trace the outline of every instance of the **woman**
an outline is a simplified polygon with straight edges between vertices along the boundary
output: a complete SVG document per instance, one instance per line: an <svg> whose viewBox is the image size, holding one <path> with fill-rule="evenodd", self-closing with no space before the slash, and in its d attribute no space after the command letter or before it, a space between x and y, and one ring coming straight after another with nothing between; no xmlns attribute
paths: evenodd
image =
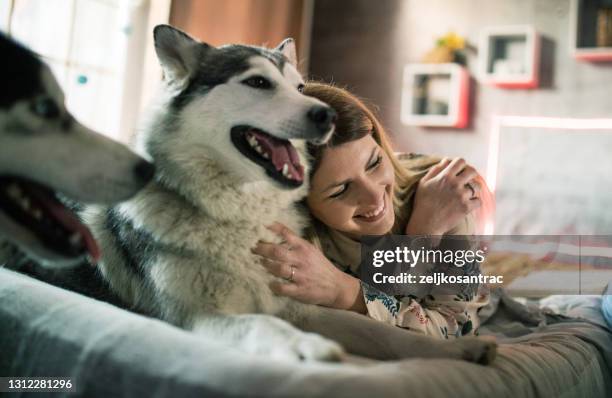
<svg viewBox="0 0 612 398"><path fill-rule="evenodd" d="M274 292L303 302L359 312L375 319L439 338L457 337L475 333L478 326L477 309L488 303L488 290L477 285L470 295L430 296L420 301L413 297L396 297L387 295L357 279L360 257L360 237L364 235L402 234L415 235L473 234L475 226L473 213L482 206L487 188L476 171L461 159L437 159L421 156L395 156L382 127L373 114L360 100L345 90L325 84L309 83L304 94L316 97L334 108L338 114L335 131L327 144L322 146L307 146L311 158L311 186L305 202L312 217L312 224L304 240L279 223L269 227L284 238L282 246L262 241L252 250L263 257L262 263L268 271L288 282L274 281L271 286Z"/></svg>

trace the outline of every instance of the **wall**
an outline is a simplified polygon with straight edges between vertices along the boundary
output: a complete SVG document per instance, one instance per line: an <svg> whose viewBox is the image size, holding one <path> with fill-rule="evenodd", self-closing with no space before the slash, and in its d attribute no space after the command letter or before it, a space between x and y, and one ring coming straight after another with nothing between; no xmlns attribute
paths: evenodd
<svg viewBox="0 0 612 398"><path fill-rule="evenodd" d="M203 41L215 46L231 43L262 45L274 47L288 37L294 38L296 42L298 57L308 58L308 51L310 47L310 21L312 10L312 0L173 0L170 19L171 24L178 27Z"/></svg>
<svg viewBox="0 0 612 398"><path fill-rule="evenodd" d="M490 126L492 115L554 116L559 117L612 117L612 64L592 64L576 61L571 57L568 47L569 25L569 0L334 0L315 0L310 68L311 76L344 85L379 106L382 120L392 133L397 150L465 157L480 170L485 171ZM419 61L423 54L434 46L435 38L452 30L465 37L472 44L477 45L479 30L485 25L533 24L543 37L543 87L536 90L506 90L473 84L472 119L470 126L464 130L430 129L402 125L399 118L402 70L405 63ZM476 53L471 51L468 55L468 66L472 75L476 74Z"/></svg>

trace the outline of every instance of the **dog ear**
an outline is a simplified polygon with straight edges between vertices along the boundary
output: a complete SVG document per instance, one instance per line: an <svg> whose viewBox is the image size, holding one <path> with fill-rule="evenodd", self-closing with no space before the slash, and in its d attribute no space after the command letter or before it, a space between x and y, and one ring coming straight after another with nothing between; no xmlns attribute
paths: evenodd
<svg viewBox="0 0 612 398"><path fill-rule="evenodd" d="M197 41L185 33L169 25L157 25L153 30L154 37L155 49L164 73L164 79L170 84L180 86L186 85L190 76L194 73L196 69L203 51L212 48L207 44Z"/></svg>
<svg viewBox="0 0 612 398"><path fill-rule="evenodd" d="M297 67L297 57L296 52L295 41L291 38L287 38L280 43L276 48L276 50L281 52L289 61L294 67Z"/></svg>

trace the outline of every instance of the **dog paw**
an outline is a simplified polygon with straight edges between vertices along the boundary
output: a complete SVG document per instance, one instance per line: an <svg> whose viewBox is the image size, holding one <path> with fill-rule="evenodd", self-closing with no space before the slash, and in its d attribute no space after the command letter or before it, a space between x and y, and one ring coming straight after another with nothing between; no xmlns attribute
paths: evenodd
<svg viewBox="0 0 612 398"><path fill-rule="evenodd" d="M485 365L492 363L496 356L497 350L497 344L494 337L486 336L482 337L463 337L454 343L460 344L461 350L461 359L480 364Z"/></svg>
<svg viewBox="0 0 612 398"><path fill-rule="evenodd" d="M242 329L246 327L247 331L237 344L243 347L246 351L271 358L282 360L299 361L339 361L344 358L344 350L339 344L320 335L301 331L286 321L273 316L260 314L239 315L240 325Z"/></svg>
<svg viewBox="0 0 612 398"><path fill-rule="evenodd" d="M302 333L289 340L287 346L283 347L277 347L272 354L278 356L300 361L340 361L344 355L344 350L339 344L316 334L308 333Z"/></svg>

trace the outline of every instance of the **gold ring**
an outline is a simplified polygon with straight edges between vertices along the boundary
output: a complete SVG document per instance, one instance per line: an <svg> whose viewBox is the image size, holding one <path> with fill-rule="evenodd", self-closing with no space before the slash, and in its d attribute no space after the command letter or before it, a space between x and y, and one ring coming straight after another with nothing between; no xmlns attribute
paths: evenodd
<svg viewBox="0 0 612 398"><path fill-rule="evenodd" d="M291 274L289 278L287 278L285 279L289 282L293 282L293 279L295 275L295 271L296 267L293 265L291 265Z"/></svg>

